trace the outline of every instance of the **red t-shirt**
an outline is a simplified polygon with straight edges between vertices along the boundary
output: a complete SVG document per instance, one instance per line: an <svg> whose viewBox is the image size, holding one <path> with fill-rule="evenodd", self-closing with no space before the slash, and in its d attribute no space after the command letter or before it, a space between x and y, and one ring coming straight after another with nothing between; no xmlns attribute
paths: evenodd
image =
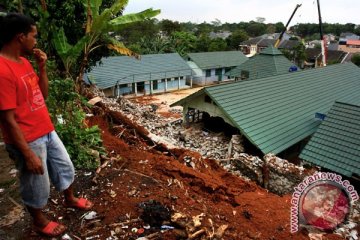
<svg viewBox="0 0 360 240"><path fill-rule="evenodd" d="M4 110L15 109L15 119L19 126L27 142L30 142L54 130L42 93L39 86L39 78L28 60L24 58L21 58L22 62L20 63L6 59L0 56L0 110ZM5 143L11 144L13 143L9 131L1 125L2 130Z"/></svg>

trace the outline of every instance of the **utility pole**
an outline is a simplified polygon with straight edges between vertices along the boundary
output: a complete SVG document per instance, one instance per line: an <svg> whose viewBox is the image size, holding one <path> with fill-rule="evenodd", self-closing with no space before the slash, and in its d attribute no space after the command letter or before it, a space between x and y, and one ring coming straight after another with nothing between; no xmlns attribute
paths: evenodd
<svg viewBox="0 0 360 240"><path fill-rule="evenodd" d="M318 9L319 23L320 38L321 42L321 46L322 60L322 65L325 66L326 66L326 44L323 33L322 22L320 7L320 4L319 0L317 0Z"/></svg>

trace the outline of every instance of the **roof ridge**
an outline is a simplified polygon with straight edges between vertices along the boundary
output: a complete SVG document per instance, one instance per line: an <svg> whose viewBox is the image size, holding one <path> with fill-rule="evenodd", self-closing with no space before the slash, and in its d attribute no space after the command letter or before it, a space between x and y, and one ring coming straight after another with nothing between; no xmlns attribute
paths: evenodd
<svg viewBox="0 0 360 240"><path fill-rule="evenodd" d="M274 55L272 56L274 67L275 65L275 70L277 74L279 70L278 67L278 63L277 65L278 61L277 62L278 58Z"/></svg>
<svg viewBox="0 0 360 240"><path fill-rule="evenodd" d="M336 100L334 104L335 106L336 103L344 105L352 106L355 107L360 108L360 104L351 103L342 101Z"/></svg>

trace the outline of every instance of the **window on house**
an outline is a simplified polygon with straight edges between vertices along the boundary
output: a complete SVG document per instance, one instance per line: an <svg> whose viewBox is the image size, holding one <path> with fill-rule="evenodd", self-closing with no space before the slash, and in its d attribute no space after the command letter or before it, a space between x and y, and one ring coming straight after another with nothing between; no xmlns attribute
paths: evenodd
<svg viewBox="0 0 360 240"><path fill-rule="evenodd" d="M241 79L248 79L249 77L249 71L246 71L242 70L241 73Z"/></svg>
<svg viewBox="0 0 360 240"><path fill-rule="evenodd" d="M179 77L176 77L173 79L178 80L179 80Z"/></svg>
<svg viewBox="0 0 360 240"><path fill-rule="evenodd" d="M211 76L211 69L207 69L206 71L206 75L204 76L209 77Z"/></svg>
<svg viewBox="0 0 360 240"><path fill-rule="evenodd" d="M184 77L182 76L180 77L181 81Z"/></svg>
<svg viewBox="0 0 360 240"><path fill-rule="evenodd" d="M212 99L207 95L205 95L204 101L208 103L212 103Z"/></svg>
<svg viewBox="0 0 360 240"><path fill-rule="evenodd" d="M215 71L215 75L217 76L222 75L222 68L217 68Z"/></svg>
<svg viewBox="0 0 360 240"><path fill-rule="evenodd" d="M164 83L165 83L165 79L161 79L161 82Z"/></svg>
<svg viewBox="0 0 360 240"><path fill-rule="evenodd" d="M152 81L153 86L153 90L157 90L158 88L158 81L156 80L154 81Z"/></svg>

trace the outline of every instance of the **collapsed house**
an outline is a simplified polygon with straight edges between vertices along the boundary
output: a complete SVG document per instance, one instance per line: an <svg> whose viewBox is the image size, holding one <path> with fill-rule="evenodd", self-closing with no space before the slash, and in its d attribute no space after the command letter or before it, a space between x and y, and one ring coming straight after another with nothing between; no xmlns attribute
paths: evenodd
<svg viewBox="0 0 360 240"><path fill-rule="evenodd" d="M238 129L242 135L264 154L273 153L289 159L289 155L296 153L296 157L320 124L322 120L315 117L316 113L327 113L335 101L356 104L360 104L360 68L351 63L333 65L322 68L296 72L263 78L247 80L203 88L197 92L172 104L171 106L183 106L183 117L185 121L189 121L189 112L196 110L207 114L212 117L220 117L228 124Z"/></svg>
<svg viewBox="0 0 360 240"><path fill-rule="evenodd" d="M100 63L88 73L84 75L87 81L95 85L104 92L106 96L116 96L129 94L140 95L151 94L192 87L192 79L193 71L178 53L168 53L166 54L154 54L142 55L140 60L126 56L119 56L103 58Z"/></svg>

